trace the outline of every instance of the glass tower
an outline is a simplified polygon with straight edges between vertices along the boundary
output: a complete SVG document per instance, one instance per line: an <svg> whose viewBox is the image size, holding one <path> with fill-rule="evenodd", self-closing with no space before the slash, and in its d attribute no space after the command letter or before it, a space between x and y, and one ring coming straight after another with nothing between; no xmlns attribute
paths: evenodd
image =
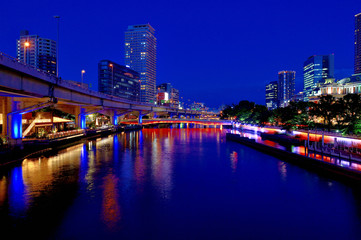
<svg viewBox="0 0 361 240"><path fill-rule="evenodd" d="M155 30L148 24L141 25L130 25L125 33L125 65L136 71L140 74L141 92L140 91L141 102L154 103L156 96L156 43Z"/></svg>
<svg viewBox="0 0 361 240"><path fill-rule="evenodd" d="M133 101L139 101L140 89L140 80L139 73L131 69L121 65L109 60L101 60L98 64L98 80L99 92L105 93Z"/></svg>
<svg viewBox="0 0 361 240"><path fill-rule="evenodd" d="M42 38L37 35L29 35L29 33L26 29L20 32L20 37L17 41L17 58L21 61L25 63L33 66L37 68L45 71L54 75L56 75L56 66L57 62L56 57L56 41L50 39Z"/></svg>
<svg viewBox="0 0 361 240"><path fill-rule="evenodd" d="M354 73L357 74L361 73L361 13L355 15L355 58L354 69Z"/></svg>
<svg viewBox="0 0 361 240"><path fill-rule="evenodd" d="M294 71L282 71L278 72L278 106L284 106L284 104L287 104L290 99L294 96L295 90L295 76L296 72Z"/></svg>
<svg viewBox="0 0 361 240"><path fill-rule="evenodd" d="M330 55L315 55L308 58L304 63L303 69L304 79L304 101L309 101L308 97L312 95L312 90L316 88L320 84L324 83L326 78L334 78L334 55L332 54Z"/></svg>

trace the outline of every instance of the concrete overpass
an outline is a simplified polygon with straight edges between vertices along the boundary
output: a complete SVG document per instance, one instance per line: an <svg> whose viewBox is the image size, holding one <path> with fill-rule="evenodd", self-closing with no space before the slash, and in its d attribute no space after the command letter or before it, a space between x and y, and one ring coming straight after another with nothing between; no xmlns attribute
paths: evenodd
<svg viewBox="0 0 361 240"><path fill-rule="evenodd" d="M16 142L21 141L22 135L22 114L51 106L75 116L75 122L81 128L85 128L85 115L98 112L111 117L113 125L116 125L119 117L127 113L136 112L141 123L142 116L150 113L163 114L169 114L171 118L176 115L200 116L202 112L183 110L144 103L131 101L118 97L105 94L81 87L75 83L58 78L46 72L29 65L25 64L17 59L0 52L0 113L2 113L2 135L8 135L10 140Z"/></svg>

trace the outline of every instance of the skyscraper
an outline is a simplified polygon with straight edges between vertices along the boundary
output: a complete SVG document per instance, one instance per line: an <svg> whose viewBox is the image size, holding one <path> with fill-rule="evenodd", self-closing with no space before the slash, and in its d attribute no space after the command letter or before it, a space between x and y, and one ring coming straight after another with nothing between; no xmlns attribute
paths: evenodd
<svg viewBox="0 0 361 240"><path fill-rule="evenodd" d="M145 24L141 25L130 25L125 33L125 64L140 74L141 86L141 92L140 94L142 103L143 102L153 103L155 101L156 93L156 42L155 31L150 24Z"/></svg>
<svg viewBox="0 0 361 240"><path fill-rule="evenodd" d="M355 55L354 72L356 74L361 73L361 13L360 13L356 15L355 16Z"/></svg>
<svg viewBox="0 0 361 240"><path fill-rule="evenodd" d="M283 107L287 105L288 101L292 98L295 92L295 76L296 72L294 71L282 71L278 72L278 105L279 107Z"/></svg>
<svg viewBox="0 0 361 240"><path fill-rule="evenodd" d="M107 94L112 95L123 98L133 101L140 101L140 80L139 73L131 69L108 60L101 60L98 65L98 81L99 91Z"/></svg>
<svg viewBox="0 0 361 240"><path fill-rule="evenodd" d="M21 61L25 63L33 66L37 68L45 71L54 75L56 75L56 66L57 62L56 55L56 42L53 40L39 37L38 35L29 35L29 33L26 29L20 32L20 37L17 41L17 58Z"/></svg>
<svg viewBox="0 0 361 240"><path fill-rule="evenodd" d="M334 78L334 55L333 54L329 55L315 55L308 58L304 63L303 71L304 77L304 101L308 101L308 97L312 95L312 90L316 88L320 84L324 83L326 79L330 78Z"/></svg>
<svg viewBox="0 0 361 240"><path fill-rule="evenodd" d="M278 81L273 81L266 85L265 96L266 105L269 110L276 109L278 106Z"/></svg>

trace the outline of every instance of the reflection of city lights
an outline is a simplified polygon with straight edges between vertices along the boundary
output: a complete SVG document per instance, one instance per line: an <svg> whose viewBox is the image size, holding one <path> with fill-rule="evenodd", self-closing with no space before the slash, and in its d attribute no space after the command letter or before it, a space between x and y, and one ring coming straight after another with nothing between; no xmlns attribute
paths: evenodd
<svg viewBox="0 0 361 240"><path fill-rule="evenodd" d="M121 210L120 206L118 202L118 186L117 188L118 183L118 179L115 175L111 174L110 174L105 177L105 179L103 187L103 195L102 214L103 220L108 228L112 230L117 227L118 222L121 220Z"/></svg>
<svg viewBox="0 0 361 240"><path fill-rule="evenodd" d="M231 162L231 166L234 172L236 170L238 161L238 153L234 151L233 151L230 156Z"/></svg>

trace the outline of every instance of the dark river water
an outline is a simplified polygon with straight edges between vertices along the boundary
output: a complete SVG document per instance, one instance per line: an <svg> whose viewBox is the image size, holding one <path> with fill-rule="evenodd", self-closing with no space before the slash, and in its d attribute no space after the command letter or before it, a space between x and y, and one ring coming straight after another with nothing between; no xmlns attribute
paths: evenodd
<svg viewBox="0 0 361 240"><path fill-rule="evenodd" d="M145 129L137 132L123 133L82 143L60 150L57 154L34 159L26 159L19 165L0 170L0 227L1 239L197 239L361 239L361 188L345 184L280 160L237 143L226 141L225 130L188 128L189 129Z"/></svg>

